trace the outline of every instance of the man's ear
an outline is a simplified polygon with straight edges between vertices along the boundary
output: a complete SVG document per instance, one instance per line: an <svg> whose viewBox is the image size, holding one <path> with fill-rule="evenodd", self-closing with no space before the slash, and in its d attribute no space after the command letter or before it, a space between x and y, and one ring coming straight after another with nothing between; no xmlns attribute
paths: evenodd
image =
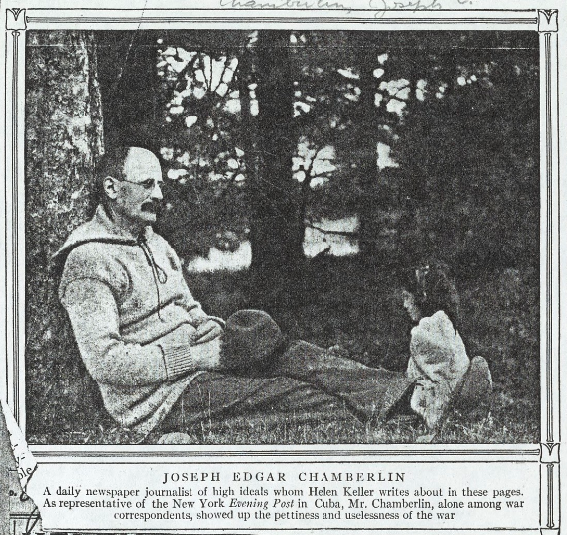
<svg viewBox="0 0 567 535"><path fill-rule="evenodd" d="M103 182L103 188L105 193L108 197L112 199L116 199L117 195L118 195L117 184L116 185L117 180L110 176L107 176Z"/></svg>

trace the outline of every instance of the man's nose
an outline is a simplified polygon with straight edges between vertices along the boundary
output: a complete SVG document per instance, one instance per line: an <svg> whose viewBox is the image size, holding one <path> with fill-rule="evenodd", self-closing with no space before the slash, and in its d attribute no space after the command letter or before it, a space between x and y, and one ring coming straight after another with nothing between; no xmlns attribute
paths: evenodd
<svg viewBox="0 0 567 535"><path fill-rule="evenodd" d="M152 191L151 198L155 200L159 200L159 201L163 200L163 194L161 189L161 185L158 183L156 183Z"/></svg>

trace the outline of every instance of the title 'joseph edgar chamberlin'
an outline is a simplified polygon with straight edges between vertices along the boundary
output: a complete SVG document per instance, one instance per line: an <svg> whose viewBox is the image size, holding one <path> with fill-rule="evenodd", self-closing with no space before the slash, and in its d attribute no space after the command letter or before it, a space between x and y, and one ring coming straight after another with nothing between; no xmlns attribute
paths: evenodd
<svg viewBox="0 0 567 535"><path fill-rule="evenodd" d="M405 479L405 472L379 472L300 472L297 476L297 480L303 482L403 482ZM207 473L200 473L176 472L170 473L164 472L164 476L162 484L166 484L170 482L189 482L202 481L221 482L221 472ZM232 481L244 482L249 481L271 481L282 482L289 481L285 478L289 475L282 472L257 472L239 471L232 474Z"/></svg>

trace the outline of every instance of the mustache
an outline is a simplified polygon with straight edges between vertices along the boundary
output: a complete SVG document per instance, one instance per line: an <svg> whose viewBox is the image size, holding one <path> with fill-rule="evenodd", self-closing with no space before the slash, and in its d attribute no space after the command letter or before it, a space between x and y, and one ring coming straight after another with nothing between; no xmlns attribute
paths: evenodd
<svg viewBox="0 0 567 535"><path fill-rule="evenodd" d="M156 214L160 212L161 205L162 204L156 201L147 201L141 205L141 210L143 211L150 212Z"/></svg>

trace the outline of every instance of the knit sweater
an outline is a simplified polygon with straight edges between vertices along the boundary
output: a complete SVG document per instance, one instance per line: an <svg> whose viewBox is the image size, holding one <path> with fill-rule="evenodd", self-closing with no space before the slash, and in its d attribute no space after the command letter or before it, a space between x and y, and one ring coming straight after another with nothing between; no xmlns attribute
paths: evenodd
<svg viewBox="0 0 567 535"><path fill-rule="evenodd" d="M59 297L69 316L82 358L89 372L98 384L107 410L121 425L146 434L163 419L191 380L203 370L214 369L218 366L220 342L218 338L206 343L191 345L197 326L211 318L223 326L223 320L206 315L200 305L192 296L183 276L181 263L171 246L148 226L136 241L112 222L103 207L99 206L93 219L77 228L54 257L64 265L59 288Z"/></svg>

